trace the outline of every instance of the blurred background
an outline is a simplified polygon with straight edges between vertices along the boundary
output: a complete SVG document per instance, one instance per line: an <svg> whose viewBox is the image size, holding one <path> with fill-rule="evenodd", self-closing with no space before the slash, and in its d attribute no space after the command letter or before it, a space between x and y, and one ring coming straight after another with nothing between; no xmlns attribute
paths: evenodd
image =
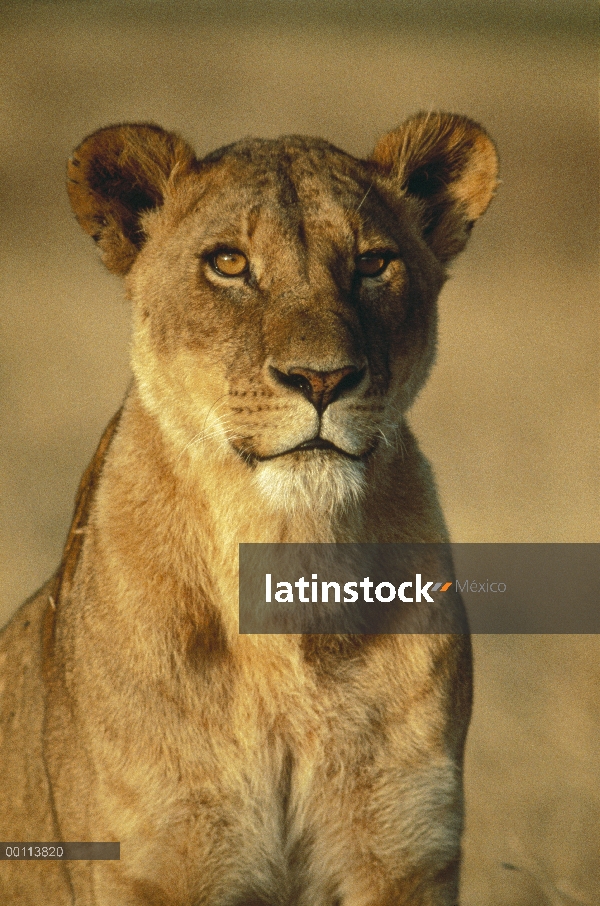
<svg viewBox="0 0 600 906"><path fill-rule="evenodd" d="M193 0L115 0L42 3L4 0L0 8L0 242L0 624L56 568L64 541L78 480L128 384L128 311L118 279L108 274L71 214L65 190L65 160L88 132L113 122L150 120L180 132L203 154L241 137L304 133L321 136L357 155L368 155L377 137L419 109L458 111L483 123L498 144L503 184L442 293L438 363L410 418L423 448L433 463L453 541L597 542L598 234L596 5L588 0ZM467 824L463 894L464 906L535 906L548 903L597 903L600 886L600 645L596 636L476 637L476 701L467 759Z"/></svg>

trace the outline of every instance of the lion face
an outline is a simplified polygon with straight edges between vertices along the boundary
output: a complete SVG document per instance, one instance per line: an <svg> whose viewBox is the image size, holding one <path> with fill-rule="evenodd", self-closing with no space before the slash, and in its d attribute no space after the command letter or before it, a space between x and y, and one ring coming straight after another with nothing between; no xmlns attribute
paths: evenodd
<svg viewBox="0 0 600 906"><path fill-rule="evenodd" d="M395 451L402 416L422 386L434 358L437 296L445 278L444 261L463 246L472 221L485 209L495 188L496 158L489 138L470 121L455 117L454 132L442 115L406 123L400 145L396 131L379 143L371 160L359 161L321 140L291 137L273 141L244 141L198 161L180 139L149 126L110 127L85 140L70 164L70 196L81 224L98 240L109 268L127 274L127 290L134 310L133 367L142 402L155 415L177 455L201 462L216 456L240 463L272 506L337 506L361 497L369 464ZM421 170L411 158L416 141L422 146Z"/></svg>

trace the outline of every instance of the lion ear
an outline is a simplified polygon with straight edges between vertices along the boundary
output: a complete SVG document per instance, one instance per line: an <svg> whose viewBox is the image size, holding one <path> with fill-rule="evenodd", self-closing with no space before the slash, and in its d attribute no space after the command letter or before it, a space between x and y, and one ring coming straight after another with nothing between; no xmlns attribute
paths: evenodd
<svg viewBox="0 0 600 906"><path fill-rule="evenodd" d="M123 124L101 129L88 136L76 149L68 163L67 172L67 188L73 210L80 225L100 246L104 262L110 271L120 274L127 273L145 240L140 218L142 213L162 205L169 182L193 170L196 160L193 150L178 136L152 124Z"/></svg>
<svg viewBox="0 0 600 906"><path fill-rule="evenodd" d="M465 247L473 222L484 213L497 189L498 160L494 144L481 126L463 116L441 113L420 113L380 139L376 145L371 158L394 190L417 199L422 213L422 225L424 238L438 258L445 263Z"/></svg>

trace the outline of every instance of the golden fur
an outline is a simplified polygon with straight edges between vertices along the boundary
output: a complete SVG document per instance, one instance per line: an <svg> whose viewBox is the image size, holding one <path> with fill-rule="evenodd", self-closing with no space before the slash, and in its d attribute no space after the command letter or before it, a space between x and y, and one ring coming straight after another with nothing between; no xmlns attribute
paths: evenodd
<svg viewBox="0 0 600 906"><path fill-rule="evenodd" d="M462 758L472 699L469 637L456 634L357 636L239 635L237 624L238 542L434 542L448 539L430 470L404 418L429 371L435 352L436 300L445 278L444 264L465 246L472 222L484 212L497 186L494 146L481 127L461 116L422 113L380 140L369 160L357 160L323 141L293 136L274 141L247 140L198 160L183 140L152 125L113 126L88 136L69 161L69 194L76 217L98 244L108 269L124 275L133 311L133 386L83 479L63 560L55 577L17 613L0 638L0 838L6 840L120 840L120 862L0 863L0 902L30 906L357 906L456 903L462 823ZM233 249L249 263L241 277L219 273L217 256Z"/></svg>

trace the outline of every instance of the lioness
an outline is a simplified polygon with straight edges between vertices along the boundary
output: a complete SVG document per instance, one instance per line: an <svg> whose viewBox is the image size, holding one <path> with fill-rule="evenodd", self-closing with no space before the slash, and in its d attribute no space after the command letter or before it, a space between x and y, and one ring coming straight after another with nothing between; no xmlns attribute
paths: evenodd
<svg viewBox="0 0 600 906"><path fill-rule="evenodd" d="M444 542L447 534L430 469L407 426L405 414L425 380L435 353L436 303L449 260L464 248L473 223L486 209L497 186L497 157L483 128L460 115L419 114L380 139L368 160L358 160L322 140L293 136L273 141L245 140L198 159L182 138L149 124L108 126L85 139L68 163L68 193L78 222L97 241L107 268L123 276L133 311L132 386L82 481L63 560L55 576L18 611L1 636L0 839L7 841L121 841L121 861L0 862L1 904L104 906L379 906L456 903L462 826L462 757L471 704L471 653L467 634L327 635L239 635L237 620L238 542Z"/></svg>

